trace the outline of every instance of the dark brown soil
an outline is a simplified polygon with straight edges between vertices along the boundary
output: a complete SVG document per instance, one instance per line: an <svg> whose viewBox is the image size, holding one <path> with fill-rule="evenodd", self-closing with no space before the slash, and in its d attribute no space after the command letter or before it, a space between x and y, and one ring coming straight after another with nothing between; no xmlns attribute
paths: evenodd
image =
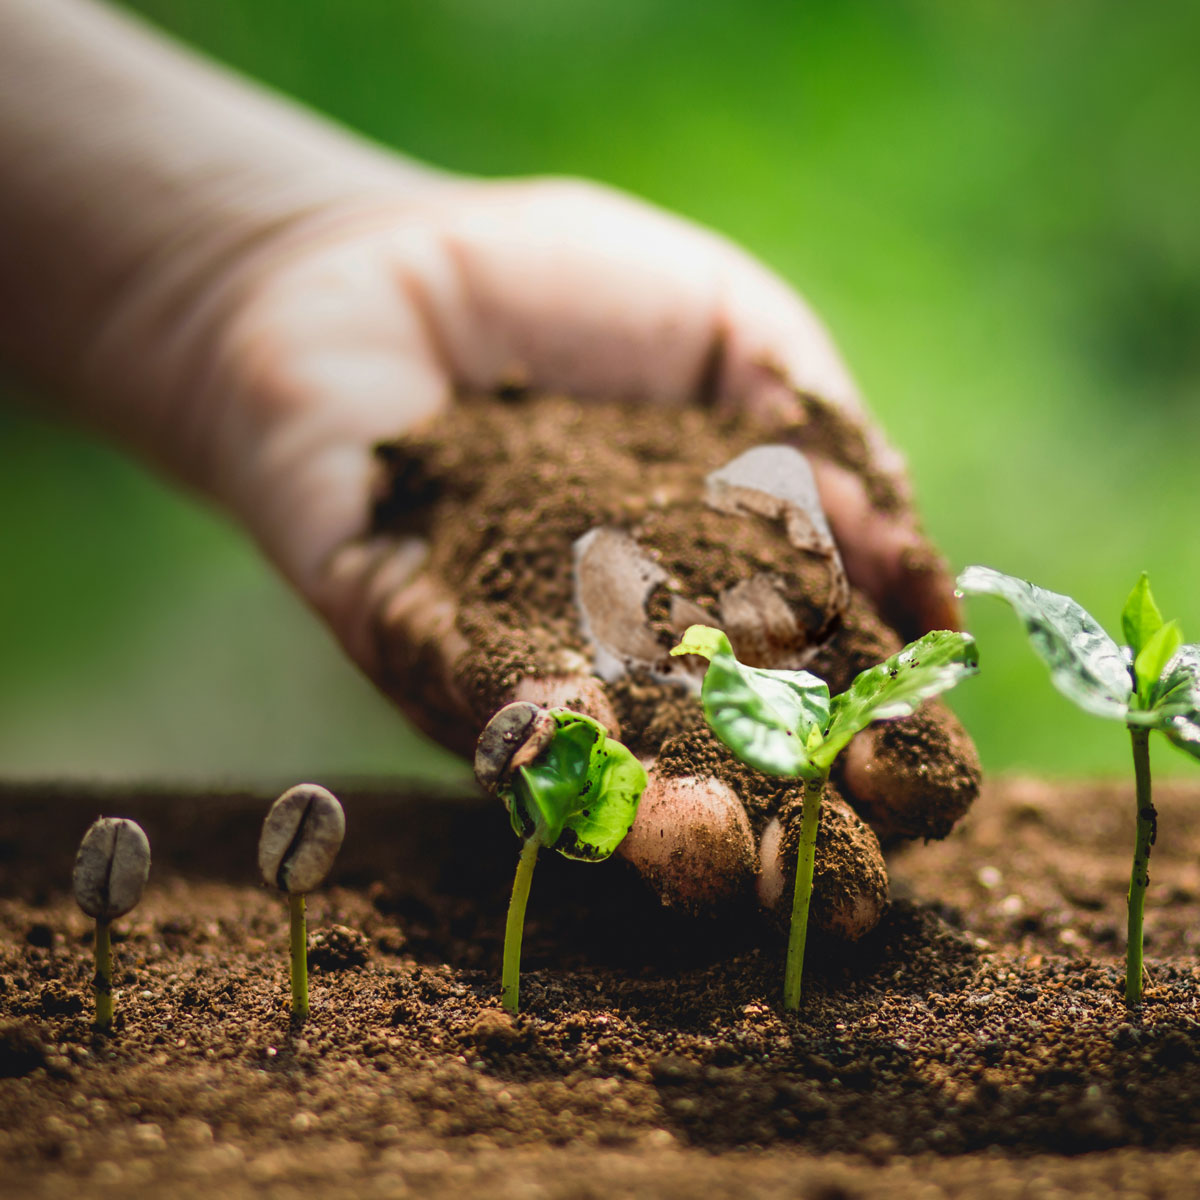
<svg viewBox="0 0 1200 1200"><path fill-rule="evenodd" d="M840 613L832 597L829 564L821 554L798 551L778 523L761 516L717 512L702 502L705 477L751 446L796 435L793 426L766 427L691 409L666 413L643 406L588 404L561 397L538 397L512 401L466 397L429 432L378 447L382 472L373 521L376 532L417 533L430 542L429 570L458 601L458 625L470 644L470 653L455 672L481 725L509 698L513 685L522 677L578 671L592 656L574 602L573 549L577 539L599 526L629 533L663 571L665 578L646 608L664 654L695 619L718 624L723 591L760 575L769 580L797 621L796 648L822 641ZM630 737L642 737L642 727L627 712L617 711ZM690 618L671 620L671 601L686 600Z"/></svg>
<svg viewBox="0 0 1200 1200"><path fill-rule="evenodd" d="M1132 821L1127 787L1059 786L1016 780L993 785L946 842L908 848L891 862L894 904L879 929L854 948L812 943L802 1013L785 1017L778 1005L783 947L749 913L720 925L687 923L659 909L620 861L579 866L546 855L537 867L526 939L522 1016L513 1022L496 1007L500 938L516 844L497 805L472 797L417 797L343 788L349 832L332 887L310 899L313 1016L301 1027L287 1019L285 904L253 883L255 842L269 796L89 793L7 788L0 801L0 1195L251 1196L743 1197L1193 1195L1200 1162L1200 971L1200 790L1162 786L1146 939L1150 982L1142 1011L1129 1013L1121 1001L1123 909ZM77 837L99 811L140 819L154 845L155 865L143 904L115 925L119 1030L103 1037L89 1029L90 929L66 891Z"/></svg>

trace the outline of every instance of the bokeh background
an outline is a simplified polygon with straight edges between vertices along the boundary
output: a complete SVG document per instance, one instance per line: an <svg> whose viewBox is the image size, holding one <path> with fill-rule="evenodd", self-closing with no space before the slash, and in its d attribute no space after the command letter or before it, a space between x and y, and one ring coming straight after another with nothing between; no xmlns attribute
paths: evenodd
<svg viewBox="0 0 1200 1200"><path fill-rule="evenodd" d="M449 168L490 175L561 171L602 178L736 237L801 289L824 315L886 429L907 453L929 527L957 567L979 560L1073 594L1113 629L1136 573L1148 567L1162 608L1200 641L1200 545L1196 533L1200 419L1200 7L1189 0L1135 6L1091 0L1045 5L927 0L746 3L669 0L338 0L140 0L133 7L177 36L386 143ZM411 733L340 657L327 635L275 580L237 533L105 447L0 402L0 775L235 780L380 773L463 780L467 770ZM955 696L990 768L1068 774L1126 771L1123 730L1082 716L1050 689L1006 609L981 599L970 608L986 671ZM1189 770L1163 742L1157 769Z"/></svg>

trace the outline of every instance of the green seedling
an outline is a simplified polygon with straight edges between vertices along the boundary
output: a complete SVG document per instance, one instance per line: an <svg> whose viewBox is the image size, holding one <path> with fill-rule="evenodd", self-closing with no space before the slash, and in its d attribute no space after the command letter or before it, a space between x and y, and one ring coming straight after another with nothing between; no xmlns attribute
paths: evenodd
<svg viewBox="0 0 1200 1200"><path fill-rule="evenodd" d="M856 733L875 721L911 715L923 701L946 690L978 669L976 647L969 634L950 631L931 632L881 663L860 673L845 692L831 699L827 683L809 672L752 668L738 661L724 632L707 626L690 626L672 655L697 655L709 660L700 695L705 716L715 735L744 762L765 774L802 779L803 789L800 839L784 981L784 1008L795 1012L799 1005L818 828L823 793L833 761Z"/></svg>
<svg viewBox="0 0 1200 1200"><path fill-rule="evenodd" d="M526 907L537 853L544 845L568 858L594 863L610 857L632 826L647 779L645 771L633 754L592 719L566 709L543 709L528 702L515 702L498 711L481 734L476 752L475 773L481 784L504 800L513 830L523 842L507 916L502 968L501 1005L514 1015L519 1009L520 958Z"/></svg>
<svg viewBox="0 0 1200 1200"><path fill-rule="evenodd" d="M325 788L312 784L301 784L290 789L276 800L265 818L259 844L258 861L264 882L289 894L290 936L291 1012L294 1018L305 1019L309 1012L307 959L306 894L316 889L324 880L342 843L345 829L344 811L338 800Z"/></svg>
<svg viewBox="0 0 1200 1200"><path fill-rule="evenodd" d="M1142 574L1127 599L1121 618L1124 646L1118 645L1089 613L1069 597L1037 587L1031 583L982 566L970 566L958 577L959 594L995 596L1007 602L1023 621L1033 649L1049 668L1053 685L1086 712L1125 723L1131 737L1135 779L1136 833L1128 899L1125 999L1130 1008L1141 1004L1143 981L1143 919L1149 855L1157 833L1157 815L1152 800L1148 735L1156 729L1193 758L1200 758L1200 644L1183 644L1178 622L1164 622L1151 593L1146 573Z"/></svg>
<svg viewBox="0 0 1200 1200"><path fill-rule="evenodd" d="M96 820L85 833L77 853L73 873L73 889L79 908L95 919L94 962L95 1027L103 1031L111 1030L113 1021L112 963L110 928L112 920L129 912L140 900L148 877L151 856L148 839L139 825L128 819L103 817Z"/></svg>

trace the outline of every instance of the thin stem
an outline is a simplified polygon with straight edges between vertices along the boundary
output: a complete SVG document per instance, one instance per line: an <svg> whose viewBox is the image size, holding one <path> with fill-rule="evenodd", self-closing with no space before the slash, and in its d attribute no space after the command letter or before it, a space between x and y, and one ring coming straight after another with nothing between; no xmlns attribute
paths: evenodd
<svg viewBox="0 0 1200 1200"><path fill-rule="evenodd" d="M1148 859L1157 833L1157 815L1152 801L1149 752L1149 729L1130 727L1135 775L1137 815L1135 848L1128 897L1127 953L1125 1000L1129 1008L1140 1005L1142 998L1143 960L1143 921L1145 894L1149 882Z"/></svg>
<svg viewBox="0 0 1200 1200"><path fill-rule="evenodd" d="M516 1014L519 1007L520 960L526 907L529 894L533 870L539 849L539 842L533 837L525 842L520 855L507 916L502 971L501 1005L511 1013Z"/></svg>
<svg viewBox="0 0 1200 1200"><path fill-rule="evenodd" d="M100 1030L107 1031L111 1029L113 1021L112 968L110 922L97 918L95 930L94 949L95 974L93 981L96 1014L95 1025Z"/></svg>
<svg viewBox="0 0 1200 1200"><path fill-rule="evenodd" d="M805 781L802 804L802 819L784 983L784 1008L795 1012L799 1007L809 911L811 898L815 858L815 849L822 799L826 778Z"/></svg>
<svg viewBox="0 0 1200 1200"><path fill-rule="evenodd" d="M291 981L292 1002L291 1011L294 1017L307 1018L309 1010L307 959L306 898L303 893L289 894Z"/></svg>

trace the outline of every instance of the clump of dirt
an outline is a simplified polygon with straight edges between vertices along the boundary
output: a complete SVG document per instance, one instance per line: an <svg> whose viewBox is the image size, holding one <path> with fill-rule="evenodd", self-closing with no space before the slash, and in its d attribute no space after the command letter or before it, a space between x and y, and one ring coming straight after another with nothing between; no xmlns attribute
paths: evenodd
<svg viewBox="0 0 1200 1200"><path fill-rule="evenodd" d="M1200 795L1194 787L1159 787L1160 829L1148 905L1146 1004L1132 1012L1123 1005L1120 931L1133 800L1130 786L1084 787L1013 781L995 786L946 842L908 848L891 866L902 898L858 946L811 938L801 1012L781 1012L782 939L736 912L719 923L684 922L658 909L623 864L575 865L548 856L538 865L526 934L522 1013L515 1020L496 1007L505 904L515 850L500 806L477 798L428 798L342 789L348 836L331 887L308 901L313 943L354 949L311 977L312 1018L296 1025L288 1017L287 921L276 894L253 885L256 837L268 797L0 790L0 855L11 868L0 879L0 1159L12 1195L267 1196L436 1196L473 1189L502 1197L697 1196L953 1196L1191 1194L1200 1157L1195 1113L1200 1102ZM113 1037L90 1030L91 928L69 896L70 863L79 833L100 809L137 818L155 846L155 867L142 905L114 925L118 1024Z"/></svg>

